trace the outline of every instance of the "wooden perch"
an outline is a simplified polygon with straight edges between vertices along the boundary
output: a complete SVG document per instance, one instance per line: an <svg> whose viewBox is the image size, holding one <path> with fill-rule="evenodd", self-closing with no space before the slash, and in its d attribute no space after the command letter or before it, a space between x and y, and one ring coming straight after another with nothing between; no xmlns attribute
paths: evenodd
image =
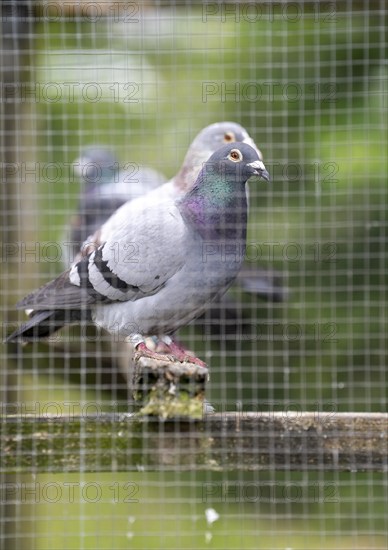
<svg viewBox="0 0 388 550"><path fill-rule="evenodd" d="M40 472L163 470L177 471L208 470L309 470L388 471L387 414L371 413L337 413L333 415L318 415L314 413L236 413L216 413L204 416L202 420L176 419L164 421L156 417L139 417L129 414L102 414L95 418L68 416L51 418L22 415L3 416L1 427L1 472L17 471Z"/></svg>
<svg viewBox="0 0 388 550"><path fill-rule="evenodd" d="M187 416L191 418L201 418L204 404L205 386L209 376L209 370L193 363L183 362L160 361L135 354L133 381L133 393L135 401L141 406L139 414L144 415L154 415L165 419L180 416Z"/></svg>

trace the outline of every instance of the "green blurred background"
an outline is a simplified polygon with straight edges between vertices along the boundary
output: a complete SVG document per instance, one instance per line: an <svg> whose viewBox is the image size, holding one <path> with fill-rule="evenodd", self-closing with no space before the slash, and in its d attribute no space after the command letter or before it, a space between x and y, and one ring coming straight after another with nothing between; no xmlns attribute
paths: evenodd
<svg viewBox="0 0 388 550"><path fill-rule="evenodd" d="M39 100L29 105L37 163L71 163L86 144L107 144L116 151L121 163L137 162L155 167L170 177L177 171L189 144L199 130L213 122L230 119L245 126L263 152L273 183L250 184L250 264L278 269L289 294L285 303L265 303L235 288L233 292L249 322L236 337L211 337L193 325L181 331L181 338L209 363L212 372L208 397L218 410L247 410L386 411L386 341L387 115L386 12L378 4L345 10L335 3L256 5L232 4L234 11L213 3L195 7L141 7L124 22L123 18L41 17L35 26L33 79L39 86ZM112 502L108 489L99 503L38 503L33 512L38 518L31 548L359 548L385 548L387 487L385 475L314 473L307 471L299 474L105 474L97 478L105 487L130 480L139 485L139 503ZM99 344L64 352L60 346L32 345L19 352L11 351L7 365L17 375L18 398L26 402L97 402L107 409L128 407L124 382L116 372L114 360ZM55 182L42 177L33 189L38 211L30 230L31 241L62 241L64 228L77 204L80 185L64 176ZM255 501L203 501L201 490L205 482L221 484L229 480L261 486L269 481L282 487L292 482L304 488L297 502L284 498ZM11 292L15 299L62 270L61 263L38 262L28 266L29 279L20 275ZM336 486L338 500L311 503L305 488L317 483ZM41 482L75 479L85 482L96 480L96 475L37 476ZM206 525L205 508L214 507L221 516L213 525ZM102 95L95 101L90 83L97 83ZM58 83L61 95L58 101L54 88L44 88L47 83ZM73 96L67 94L71 83L76 83Z"/></svg>

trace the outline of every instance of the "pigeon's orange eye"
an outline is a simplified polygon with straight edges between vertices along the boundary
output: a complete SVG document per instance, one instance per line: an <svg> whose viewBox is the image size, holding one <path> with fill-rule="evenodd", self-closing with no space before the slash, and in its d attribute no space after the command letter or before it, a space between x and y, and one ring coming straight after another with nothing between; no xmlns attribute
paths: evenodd
<svg viewBox="0 0 388 550"><path fill-rule="evenodd" d="M228 132L224 134L224 141L227 143L233 142L235 141L235 137L233 133L232 132Z"/></svg>
<svg viewBox="0 0 388 550"><path fill-rule="evenodd" d="M233 149L230 153L228 157L228 158L234 162L240 162L242 159L243 158L241 152L237 149Z"/></svg>

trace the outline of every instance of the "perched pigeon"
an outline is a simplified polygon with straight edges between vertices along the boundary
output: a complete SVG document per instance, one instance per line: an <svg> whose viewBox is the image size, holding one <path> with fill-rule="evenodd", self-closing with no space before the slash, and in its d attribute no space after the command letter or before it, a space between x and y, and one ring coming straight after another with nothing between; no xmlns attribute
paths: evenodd
<svg viewBox="0 0 388 550"><path fill-rule="evenodd" d="M120 339L127 339L142 353L152 357L161 357L146 347L144 337L152 335L161 337L174 357L180 361L189 360L204 365L199 359L188 356L185 349L174 342L173 336L176 331L203 313L211 302L225 292L237 275L244 258L247 222L247 205L246 182L254 174L268 180L269 176L256 150L244 143L233 143L221 147L208 160L188 192L179 199L171 198L156 202L145 196L141 203L133 201L124 206L126 214L98 247L89 251L80 261L57 278L23 299L16 307L33 309L30 319L9 336L8 341L29 341L47 336L67 323L89 319Z"/></svg>
<svg viewBox="0 0 388 550"><path fill-rule="evenodd" d="M134 199L141 208L142 199L136 198L136 194L144 193L155 187L147 196L150 203L157 203L168 198L176 198L188 191L195 181L203 165L214 152L224 144L236 142L245 142L255 148L261 161L263 158L262 154L246 130L239 124L229 121L212 124L204 128L196 137L189 148L181 168L177 174L169 181L160 186L162 175L147 168L141 168L139 173L146 182L135 186L137 190L131 190L129 183L127 193L118 196L117 191L121 186L110 183L112 176L112 166L117 166L117 162L112 154L104 149L96 147L86 150L83 157L79 159L77 165L85 167L87 161L91 166L88 171L82 169L84 176L88 173L89 183L86 187L86 191L80 201L79 213L76 219L81 223L75 224L77 229L73 229L73 234L72 242L78 243L91 242L93 247L104 242L127 215L127 208L131 213L133 206L128 201ZM285 295L279 274L261 267L256 267L249 271L245 270L239 275L238 280L241 287L248 292L254 293L264 299L272 301L281 301ZM119 206L125 202L128 202L108 219L114 206ZM73 259L80 260L81 254L77 257L77 245L74 250ZM104 185L96 185L97 176L104 181ZM102 169L96 170L94 180L92 168L96 165ZM217 309L214 307L212 317L217 319ZM151 185L154 173L157 185ZM111 187L113 199L109 199L109 191ZM99 212L94 217L92 212ZM101 225L106 221L105 227ZM86 216L86 211L91 214Z"/></svg>
<svg viewBox="0 0 388 550"><path fill-rule="evenodd" d="M119 163L114 154L105 147L95 145L85 149L73 164L75 172L83 183L77 214L72 219L63 242L72 242L72 247L65 247L66 253L65 262L67 267L73 262L86 238L91 235L121 206L126 202L134 199L154 189L168 180L164 175L150 168L131 163L124 165L125 170L120 170Z"/></svg>
<svg viewBox="0 0 388 550"><path fill-rule="evenodd" d="M252 139L244 128L237 123L229 122L224 122L220 123L215 123L203 129L196 137L189 148L181 168L177 174L170 180L147 194L148 205L156 204L169 198L174 199L182 196L190 190L194 184L198 175L204 164L214 152L218 150L223 145L236 142L243 142L248 144L255 149L261 161L263 160L261 153ZM101 240L106 240L115 229L123 223L129 212L133 211L134 206L131 202L127 202L110 217L107 221L94 235L90 235L93 246ZM139 198L134 201L140 206L143 202L143 198Z"/></svg>

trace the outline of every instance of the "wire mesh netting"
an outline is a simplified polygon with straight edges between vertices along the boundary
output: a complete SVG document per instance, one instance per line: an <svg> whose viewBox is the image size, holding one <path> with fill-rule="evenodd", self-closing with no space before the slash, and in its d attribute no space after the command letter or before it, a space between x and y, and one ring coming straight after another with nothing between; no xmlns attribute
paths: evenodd
<svg viewBox="0 0 388 550"><path fill-rule="evenodd" d="M28 317L14 305L30 292L58 276L73 263L83 243L122 203L155 189L178 173L193 138L208 125L230 120L244 127L261 152L272 182L251 178L249 185L249 213L246 248L215 249L212 239L205 245L202 261L220 254L225 263L245 255L241 273L224 298L210 306L200 318L179 329L179 340L209 365L210 379L206 384L207 413L232 414L243 421L247 414L296 418L307 410L328 421L343 413L386 413L386 367L387 91L386 10L384 2L204 2L2 2L1 157L2 262L1 315L3 340ZM65 423L63 456L42 450L41 441L56 437L49 430L36 431L29 449L14 435L15 455L26 458L24 467L1 467L1 544L3 549L170 548L379 549L387 546L387 481L386 472L360 471L357 464L349 470L309 466L308 456L300 468L276 468L275 462L262 468L228 467L230 446L218 450L225 463L185 469L186 455L206 454L208 442L198 449L196 440L180 447L180 426L168 437L173 458L155 468L144 464L142 452L156 453L155 434L143 435L127 470L115 464L95 473L81 453L74 468L70 459L73 424L81 418L88 421L88 435L79 424L79 440L90 436L96 457L107 452L99 423L107 412L119 420L121 413L137 411L132 391L133 348L103 326L84 322L66 327L39 341L1 345L1 418L15 417L24 434L29 433L31 418ZM161 263L167 255L175 253L162 234L152 233ZM129 237L125 253L131 267L136 263L136 242ZM235 143L235 126L229 126L222 137ZM109 279L117 292L120 279ZM284 440L294 437L291 427Z"/></svg>

